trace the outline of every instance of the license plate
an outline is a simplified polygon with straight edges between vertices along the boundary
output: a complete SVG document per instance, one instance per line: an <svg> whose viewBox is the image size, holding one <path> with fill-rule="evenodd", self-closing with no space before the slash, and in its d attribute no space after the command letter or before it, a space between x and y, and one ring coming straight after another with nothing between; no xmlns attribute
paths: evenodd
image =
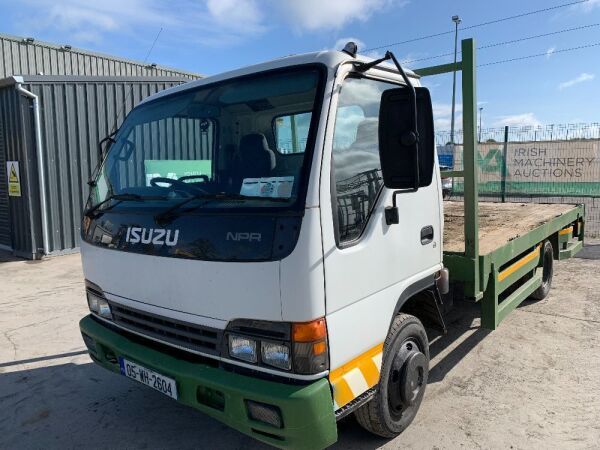
<svg viewBox="0 0 600 450"><path fill-rule="evenodd" d="M176 382L174 379L165 376L132 362L127 360L123 357L119 357L120 371L122 375L137 381L150 387L176 400L178 397Z"/></svg>

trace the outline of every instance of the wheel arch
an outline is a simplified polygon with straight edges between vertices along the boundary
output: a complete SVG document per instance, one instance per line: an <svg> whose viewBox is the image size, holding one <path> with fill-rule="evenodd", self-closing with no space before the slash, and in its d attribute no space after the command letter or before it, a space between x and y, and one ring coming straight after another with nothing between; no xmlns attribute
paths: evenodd
<svg viewBox="0 0 600 450"><path fill-rule="evenodd" d="M406 287L402 292L396 303L388 328L388 334L395 317L402 312L404 307L409 303L409 301L418 299L420 294L424 293L435 286L435 275L432 274L414 282ZM417 318L421 319L417 314Z"/></svg>

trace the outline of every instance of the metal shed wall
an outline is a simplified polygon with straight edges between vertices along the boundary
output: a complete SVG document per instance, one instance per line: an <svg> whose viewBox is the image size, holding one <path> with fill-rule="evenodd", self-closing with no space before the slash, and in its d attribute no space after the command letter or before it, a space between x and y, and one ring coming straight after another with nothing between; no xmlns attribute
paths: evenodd
<svg viewBox="0 0 600 450"><path fill-rule="evenodd" d="M14 89L0 89L0 161L2 165L0 173L0 243L6 248L15 249L20 256L33 257L32 249L37 247L34 241L35 231L33 221L38 208L32 211L32 205L39 204L37 195L29 191L31 172L31 168L36 169L35 161L24 150L31 148L34 144L33 137L25 132L30 125L31 115L31 109L28 101L20 96ZM19 161L21 193L21 197L9 197L6 167L6 161ZM24 252L17 250L24 248Z"/></svg>
<svg viewBox="0 0 600 450"><path fill-rule="evenodd" d="M6 126L0 119L0 248L12 248L12 245L9 222L9 203L8 188L6 166L6 146L4 139ZM0 109L8 108L8 105L4 105L5 97L0 93Z"/></svg>
<svg viewBox="0 0 600 450"><path fill-rule="evenodd" d="M202 78L197 74L157 65L154 67L149 64L134 61L75 48L67 49L65 47L36 40L29 42L21 37L0 34L0 79L14 75L36 75L41 73L45 75L102 76L131 76L162 77L166 76L193 79Z"/></svg>
<svg viewBox="0 0 600 450"><path fill-rule="evenodd" d="M50 254L57 254L79 248L81 213L88 195L87 183L98 162L98 142L121 124L125 115L144 98L154 93L187 81L181 78L59 77L32 76L23 78L22 86L39 97L43 154L43 168L46 180L47 209L49 225L49 236L48 243ZM30 99L17 95L14 84L0 88L0 98L10 98L18 107L0 107L0 120L16 124L5 128L8 155L21 162L21 170L31 175L26 179L31 207L23 202L18 207L11 204L10 214L14 252L23 256L33 257L39 255L42 241L35 141L35 129ZM31 223L18 225L14 223L16 218L27 215Z"/></svg>

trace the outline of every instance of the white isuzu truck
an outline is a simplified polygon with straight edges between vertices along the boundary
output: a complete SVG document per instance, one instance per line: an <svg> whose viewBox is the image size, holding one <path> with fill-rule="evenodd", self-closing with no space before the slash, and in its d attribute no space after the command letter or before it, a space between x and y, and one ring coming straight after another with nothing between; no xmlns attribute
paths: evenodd
<svg viewBox="0 0 600 450"><path fill-rule="evenodd" d="M114 137L91 185L91 191L82 226L81 249L90 315L81 320L80 328L91 358L99 365L133 379L272 446L292 448L323 448L337 441L336 420L353 412L363 427L383 437L395 437L413 421L424 395L429 369L428 339L422 322L432 317L443 325L440 293L448 292L448 273L443 261L443 207L440 175L434 145L431 99L416 73L402 69L391 53L376 61L358 55L352 43L344 50L291 56L192 82L158 93L134 108ZM483 302L482 313L492 329L508 311L529 294L545 295L551 279L552 260L578 251L583 234L582 209L568 210L560 223L544 223L544 232L526 242L512 241L504 266L478 253L473 211L465 206L463 247L448 255L466 295ZM465 205L477 204L472 158L465 157L464 178ZM473 41L464 41L461 70L474 74ZM463 95L474 112L474 81L466 74L462 83L473 91ZM499 296L508 281L514 286L507 297ZM439 67L424 74L448 72L448 67ZM465 133L465 153L474 130ZM491 264L469 264L480 256ZM500 270L503 285L491 279ZM465 110L467 127L474 116Z"/></svg>

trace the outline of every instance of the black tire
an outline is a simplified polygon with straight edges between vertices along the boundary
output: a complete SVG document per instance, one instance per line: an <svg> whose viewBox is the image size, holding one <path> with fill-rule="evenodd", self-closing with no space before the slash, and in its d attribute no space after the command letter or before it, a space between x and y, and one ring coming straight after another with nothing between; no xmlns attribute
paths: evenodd
<svg viewBox="0 0 600 450"><path fill-rule="evenodd" d="M394 320L384 344L384 352L380 378L375 396L367 403L355 411L355 416L359 424L371 433L387 438L392 438L403 432L410 424L416 415L422 401L427 383L429 366L429 348L428 339L423 325L416 317L406 314L399 314Z"/></svg>
<svg viewBox="0 0 600 450"><path fill-rule="evenodd" d="M553 262L554 258L552 245L549 241L545 241L542 247L542 257L543 269L542 283L529 297L535 300L541 300L547 297L550 291L553 277Z"/></svg>

